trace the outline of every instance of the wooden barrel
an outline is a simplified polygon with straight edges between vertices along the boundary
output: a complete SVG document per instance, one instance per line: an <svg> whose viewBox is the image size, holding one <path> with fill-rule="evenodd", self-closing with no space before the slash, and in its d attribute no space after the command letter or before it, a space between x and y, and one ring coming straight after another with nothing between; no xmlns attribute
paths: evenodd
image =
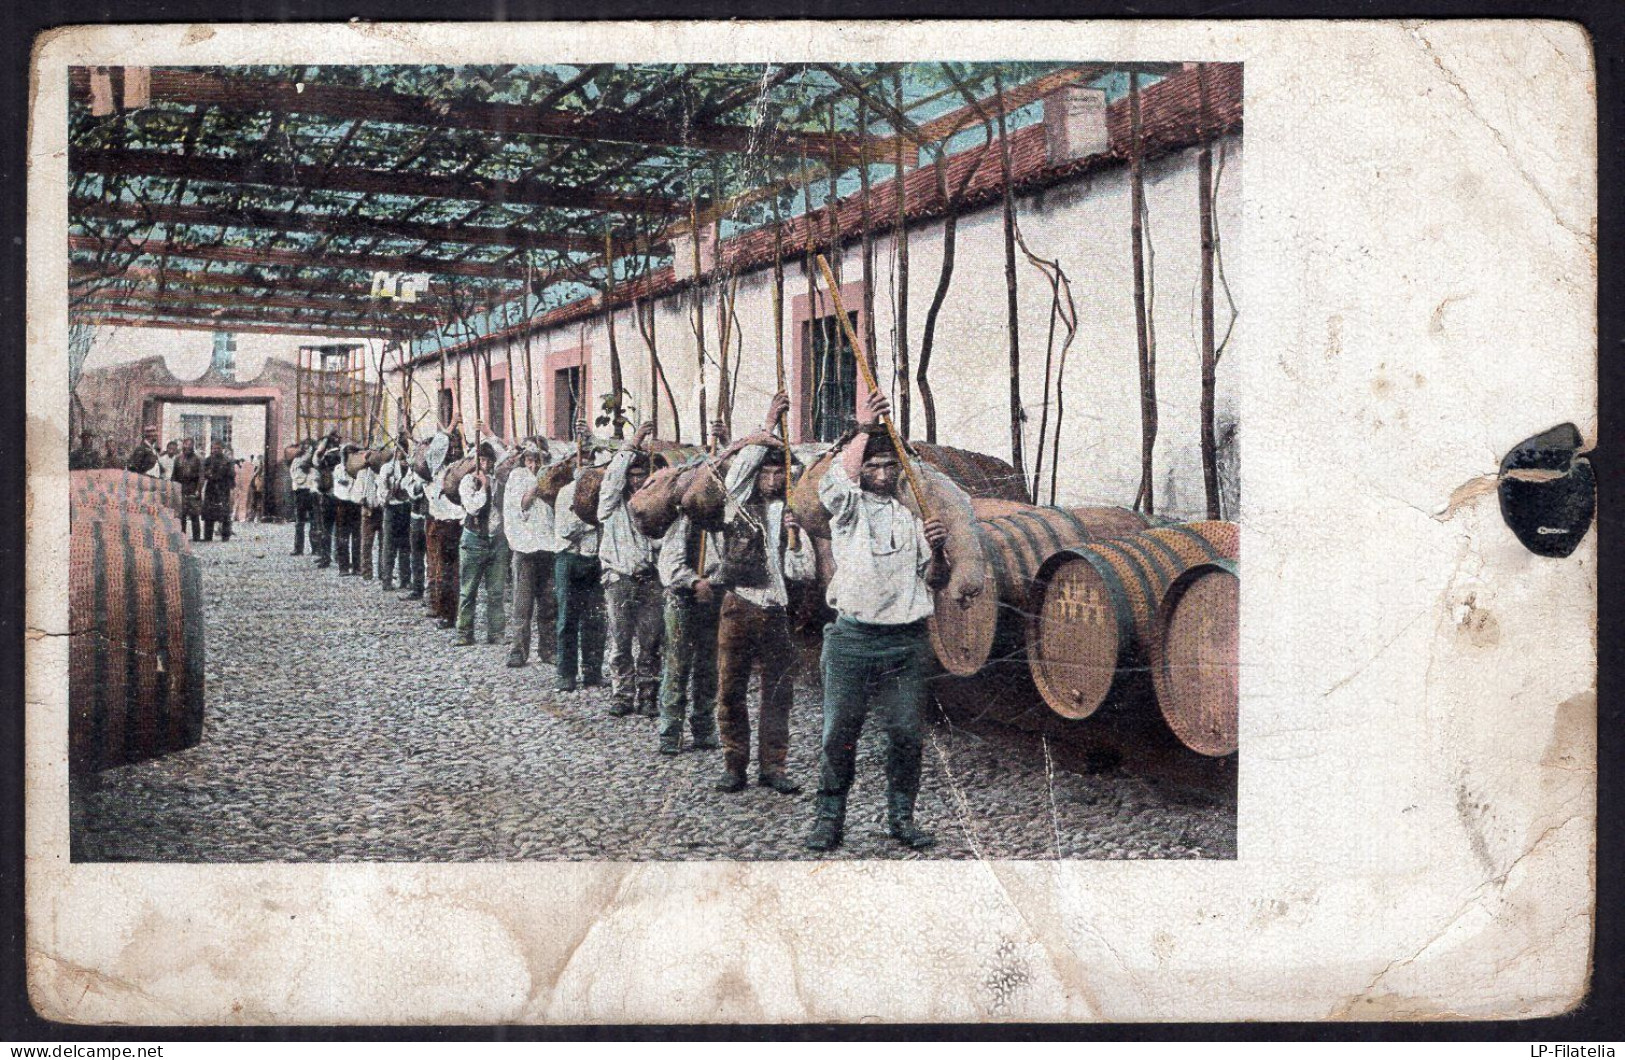
<svg viewBox="0 0 1625 1060"><path fill-rule="evenodd" d="M572 511L582 522L594 527L599 526L598 507L604 471L604 467L590 467L580 473L576 480L576 489L573 496Z"/></svg>
<svg viewBox="0 0 1625 1060"><path fill-rule="evenodd" d="M453 462L443 470L442 485L445 497L454 503L461 504L459 491L462 480L476 469L477 461L473 456L467 456Z"/></svg>
<svg viewBox="0 0 1625 1060"><path fill-rule="evenodd" d="M921 459L942 471L973 498L993 498L1030 504L1032 499L1022 478L1011 465L1000 459L986 454L939 445L911 442Z"/></svg>
<svg viewBox="0 0 1625 1060"><path fill-rule="evenodd" d="M1146 515L1113 507L1056 508L1014 504L1005 501L972 500L971 506L977 512L976 529L992 575L985 590L961 604L938 591L929 625L933 649L948 674L967 678L994 662L1018 658L1024 649L1025 618L1029 609L1032 579L1047 559L1069 548L1146 527Z"/></svg>
<svg viewBox="0 0 1625 1060"><path fill-rule="evenodd" d="M1151 673L1159 708L1170 729L1186 747L1208 756L1234 754L1238 745L1239 671L1239 562L1217 559L1188 568L1171 583L1158 610L1149 649Z"/></svg>
<svg viewBox="0 0 1625 1060"><path fill-rule="evenodd" d="M352 476L359 474L368 464L369 451L357 448L349 451L344 458L344 465L347 472Z"/></svg>
<svg viewBox="0 0 1625 1060"><path fill-rule="evenodd" d="M151 503L168 507L179 513L182 506L182 490L177 482L121 470L105 469L70 473L70 494L77 494L141 499Z"/></svg>
<svg viewBox="0 0 1625 1060"><path fill-rule="evenodd" d="M1146 529L1132 536L1070 548L1049 557L1036 572L1025 632L1027 656L1036 686L1050 707L1065 718L1084 718L1096 712L1115 686L1134 672L1143 677L1157 611L1171 583L1187 569L1201 563L1237 558L1238 532L1235 523L1211 521Z"/></svg>
<svg viewBox="0 0 1625 1060"><path fill-rule="evenodd" d="M194 746L201 739L204 704L204 643L201 573L196 556L170 547L159 527L131 518L81 518L74 523L70 538L70 767L76 774L121 766Z"/></svg>

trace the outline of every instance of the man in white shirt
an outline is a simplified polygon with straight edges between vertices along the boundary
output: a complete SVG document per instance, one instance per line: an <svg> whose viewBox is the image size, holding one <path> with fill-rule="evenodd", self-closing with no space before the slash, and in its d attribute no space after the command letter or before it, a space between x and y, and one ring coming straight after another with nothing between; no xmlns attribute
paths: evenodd
<svg viewBox="0 0 1625 1060"><path fill-rule="evenodd" d="M720 594L710 579L721 564L723 541L721 533L704 531L685 513L673 521L662 539L657 562L659 580L665 589L663 657L660 690L659 750L663 754L681 753L685 720L692 731L694 751L719 749L716 725L717 668L716 639Z"/></svg>
<svg viewBox="0 0 1625 1060"><path fill-rule="evenodd" d="M315 443L308 439L300 444L299 452L289 464L290 490L293 496L295 512L295 540L292 556L304 555L306 530L309 525L312 551L315 551L317 534L315 523L319 495L317 489L317 473L314 462Z"/></svg>
<svg viewBox="0 0 1625 1060"><path fill-rule="evenodd" d="M177 443L171 440L159 455L155 469L151 474L163 480L172 480L174 468L179 451Z"/></svg>
<svg viewBox="0 0 1625 1060"><path fill-rule="evenodd" d="M462 457L461 436L439 430L429 448L428 462L432 477L425 486L426 506L425 537L428 609L430 617L437 619L439 628L450 629L455 625L459 588L457 567L462 520L466 513L458 504L444 495L444 477L451 465Z"/></svg>
<svg viewBox="0 0 1625 1060"><path fill-rule="evenodd" d="M458 577L457 646L472 646L475 614L482 588L485 602L487 644L500 644L506 629L504 594L508 578L509 554L503 523L503 484L495 475L496 466L506 455L506 450L495 437L479 440L484 432L483 423L475 423L476 468L462 479L458 492L465 512L459 544Z"/></svg>
<svg viewBox="0 0 1625 1060"><path fill-rule="evenodd" d="M726 589L718 622L718 719L724 754L724 772L716 787L725 793L743 790L750 759L751 726L747 697L752 670L759 670L757 783L786 795L802 790L787 775L791 709L796 658L787 615L790 581L809 581L816 571L811 539L801 534L797 549L789 549L786 531L797 526L785 503L787 482L782 442L771 434L790 402L782 392L773 398L765 424L732 459L725 484L728 498L723 562L713 581Z"/></svg>
<svg viewBox="0 0 1625 1060"><path fill-rule="evenodd" d="M635 434L629 446L615 453L604 472L597 511L601 532L599 555L609 620L612 716L625 716L635 712L653 718L659 715L658 698L663 607L656 567L658 541L643 534L632 520L627 500L649 477L649 455L642 447L653 433L653 423L645 423Z"/></svg>
<svg viewBox="0 0 1625 1060"><path fill-rule="evenodd" d="M925 620L932 614L932 587L945 581L949 571L941 547L948 533L938 519L922 522L897 498L903 470L882 422L891 409L882 393L869 393L854 437L838 452L820 486L820 500L829 513L835 573L828 590L828 601L839 617L825 629L822 659L824 718L817 819L806 845L817 852L833 849L841 844L847 796L854 778L856 748L866 718L872 709L887 732L888 823L890 835L912 849L925 849L936 841L913 822L922 753L921 713L931 653Z"/></svg>
<svg viewBox="0 0 1625 1060"><path fill-rule="evenodd" d="M554 513L552 505L538 495L539 477L547 465L539 444L532 442L523 447L520 465L510 472L505 486L503 521L512 558L515 584L512 641L506 665L520 668L528 663L533 618L536 635L538 657L545 660L551 657L545 643L552 639L555 605L552 595L553 572L558 545L554 533Z"/></svg>
<svg viewBox="0 0 1625 1060"><path fill-rule="evenodd" d="M409 590L411 583L410 565L411 555L410 530L411 521L410 500L405 488L405 480L408 475L407 456L410 450L410 436L404 429L390 452L390 457L378 471L376 491L381 513L380 576L381 590L386 593L394 590L397 577L401 587Z"/></svg>
<svg viewBox="0 0 1625 1060"><path fill-rule="evenodd" d="M318 443L314 456L317 496L317 518L313 527L313 545L316 557L315 565L323 570L332 564L337 513L337 503L334 497L334 469L341 462L342 454L339 442L339 431L335 428Z"/></svg>
<svg viewBox="0 0 1625 1060"><path fill-rule="evenodd" d="M579 675L581 687L600 685L605 642L604 602L599 557L600 531L578 518L572 508L581 469L576 468L577 480L567 484L554 500L555 532L560 549L555 555L556 633L555 653L558 691L575 691ZM585 423L577 425L578 437L586 435Z"/></svg>
<svg viewBox="0 0 1625 1060"><path fill-rule="evenodd" d="M332 494L335 508L334 531L334 548L341 576L355 576L360 574L360 508L356 488L356 480L347 467L348 460L358 447L352 444L345 444L340 451L340 457L333 470L334 485Z"/></svg>
<svg viewBox="0 0 1625 1060"><path fill-rule="evenodd" d="M383 514L377 492L378 474L372 467L370 461L355 475L351 493L358 505L360 520L359 532L360 554L360 570L363 581L372 581L374 571L374 562Z"/></svg>

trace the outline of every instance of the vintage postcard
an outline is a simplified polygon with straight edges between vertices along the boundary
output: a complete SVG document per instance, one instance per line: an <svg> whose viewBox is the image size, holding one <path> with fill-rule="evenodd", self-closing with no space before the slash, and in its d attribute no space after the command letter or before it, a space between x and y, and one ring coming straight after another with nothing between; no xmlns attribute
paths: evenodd
<svg viewBox="0 0 1625 1060"><path fill-rule="evenodd" d="M48 1019L91 1024L830 1022L1509 1018L1562 1013L1588 992L1595 888L1595 112L1591 44L1572 24L1487 22L94 26L49 32L35 46L29 158L28 971L32 1003Z"/></svg>

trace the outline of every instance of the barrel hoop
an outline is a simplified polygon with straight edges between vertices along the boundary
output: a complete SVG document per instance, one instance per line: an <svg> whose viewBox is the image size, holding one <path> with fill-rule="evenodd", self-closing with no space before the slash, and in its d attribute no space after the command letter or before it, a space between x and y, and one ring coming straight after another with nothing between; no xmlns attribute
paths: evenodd
<svg viewBox="0 0 1625 1060"><path fill-rule="evenodd" d="M133 548L127 546L122 549L123 555L125 610L125 640L124 649L125 683L123 755L118 764L131 763L137 756L136 737L140 720L139 712L142 698L140 689L139 614L139 597L136 574L136 554Z"/></svg>
<svg viewBox="0 0 1625 1060"><path fill-rule="evenodd" d="M1040 563L1049 556L1067 547L1071 542L1063 540L1054 525L1036 511L1016 512L1012 517L1030 521L1038 525L1049 538L1053 544L1053 548L1040 557Z"/></svg>
<svg viewBox="0 0 1625 1060"><path fill-rule="evenodd" d="M1133 623L1131 610L1128 603L1126 589L1118 572L1106 558L1088 547L1069 550L1067 554L1078 558L1089 564L1106 584L1108 593L1111 599L1118 632L1118 651L1120 660L1128 652L1133 641Z"/></svg>
<svg viewBox="0 0 1625 1060"><path fill-rule="evenodd" d="M163 740L150 748L151 753L175 749L175 730L170 693L172 686L171 674L174 654L171 648L167 593L167 569L172 561L178 565L178 557L166 550L153 550L155 577L153 596L156 636L155 653L155 666L157 673L154 708L152 718L155 735L162 734Z"/></svg>
<svg viewBox="0 0 1625 1060"><path fill-rule="evenodd" d="M1175 558L1174 562L1165 565L1162 557L1151 543L1152 539L1135 537L1120 539L1115 544L1131 548L1138 554L1144 557L1143 566L1165 583L1171 582L1178 574L1184 563ZM1157 598L1150 598L1149 602L1153 612L1157 603Z"/></svg>
<svg viewBox="0 0 1625 1060"><path fill-rule="evenodd" d="M99 526L91 523L92 557L92 613L96 620L91 629L91 641L94 646L94 687L91 700L90 743L87 766L93 770L100 767L101 748L106 736L108 705L107 701L108 655L109 640L106 628L108 587L106 577L106 550Z"/></svg>
<svg viewBox="0 0 1625 1060"><path fill-rule="evenodd" d="M1189 525L1171 525L1163 529L1176 532L1196 542L1206 554L1209 559L1216 560L1223 558L1206 537L1192 529Z"/></svg>
<svg viewBox="0 0 1625 1060"><path fill-rule="evenodd" d="M1070 524L1073 530L1077 532L1083 541L1093 541L1097 535L1089 530L1075 515L1072 511L1066 508L1057 507L1050 509L1057 513Z"/></svg>
<svg viewBox="0 0 1625 1060"><path fill-rule="evenodd" d="M1136 555L1123 547L1124 541L1104 541L1097 543L1096 547L1122 556L1130 565L1146 599L1148 610L1154 614L1159 598L1152 585L1147 570L1147 565L1139 560Z"/></svg>
<svg viewBox="0 0 1625 1060"><path fill-rule="evenodd" d="M1173 562L1176 575L1180 568L1185 563L1174 548L1159 537L1152 535L1141 535L1138 539L1152 546L1165 555Z"/></svg>
<svg viewBox="0 0 1625 1060"><path fill-rule="evenodd" d="M1050 553L1045 550L1043 545L1024 520L1019 517L1024 513L1017 513L996 519L989 524L998 527L1006 538L1013 539L1016 534L1026 542L1031 551L1034 571L1041 565Z"/></svg>

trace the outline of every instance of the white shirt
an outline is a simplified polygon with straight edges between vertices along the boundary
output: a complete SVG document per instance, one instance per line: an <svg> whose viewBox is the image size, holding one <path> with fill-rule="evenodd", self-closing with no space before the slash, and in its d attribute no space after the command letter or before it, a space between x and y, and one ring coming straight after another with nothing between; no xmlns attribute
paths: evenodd
<svg viewBox="0 0 1625 1060"><path fill-rule="evenodd" d="M378 476L368 464L355 476L352 485L352 498L366 508L377 508L379 504L377 489Z"/></svg>
<svg viewBox="0 0 1625 1060"><path fill-rule="evenodd" d="M863 491L847 474L837 452L819 488L820 501L829 513L835 571L826 596L830 607L859 622L881 625L906 625L933 615L933 597L925 579L931 560L931 549L925 538L922 522L895 497L883 497Z"/></svg>
<svg viewBox="0 0 1625 1060"><path fill-rule="evenodd" d="M333 467L333 484L332 495L336 501L353 502L357 499L354 494L354 479L348 471L345 465L346 457L341 455L339 462Z"/></svg>
<svg viewBox="0 0 1625 1060"><path fill-rule="evenodd" d="M816 573L816 560L809 534L799 534L799 547L794 550L784 547L780 561L785 503L780 499L766 502L764 534L769 584L763 587L728 587L730 591L757 607L786 607L789 601L786 577L791 581L810 581ZM726 519L730 523L744 514L740 506L749 500L755 488L755 476L770 450L766 446L752 445L744 448L733 458L725 482L725 489L731 501Z"/></svg>
<svg viewBox="0 0 1625 1060"><path fill-rule="evenodd" d="M405 485L402 480L405 473L404 462L397 456L386 462L377 474L375 493L378 504L401 504L407 502L405 498L394 497L396 489L405 490Z"/></svg>
<svg viewBox="0 0 1625 1060"><path fill-rule="evenodd" d="M149 469L148 475L165 480L172 480L175 457L165 453L159 455L153 468Z"/></svg>
<svg viewBox="0 0 1625 1060"><path fill-rule="evenodd" d="M428 516L440 520L455 520L460 522L466 515L465 510L445 497L443 491L443 479L445 470L443 467L424 487L424 491L428 498Z"/></svg>
<svg viewBox="0 0 1625 1060"><path fill-rule="evenodd" d="M634 577L654 572L660 541L641 533L632 520L625 494L627 476L631 465L640 454L639 450L629 448L617 452L603 473L597 512L601 531L599 554L605 581L612 582L622 577Z"/></svg>
<svg viewBox="0 0 1625 1060"><path fill-rule="evenodd" d="M554 511L544 498L537 497L527 510L522 504L523 498L536 484L538 477L522 465L510 471L505 488L503 522L510 547L513 551L527 554L540 551L551 552L558 551L558 542L554 533Z"/></svg>
<svg viewBox="0 0 1625 1060"><path fill-rule="evenodd" d="M486 532L491 535L501 535L505 538L503 513L505 506L505 495L504 484L496 482L494 472L487 475L489 488L482 488L476 484L473 472L464 477L459 488L459 494L465 514L470 517L476 516L486 509L488 501L494 505L486 520ZM497 495L495 499L491 496L493 491Z"/></svg>
<svg viewBox="0 0 1625 1060"><path fill-rule="evenodd" d="M314 468L312 454L306 453L295 458L290 464L290 473L291 487L295 490L316 491L318 487L317 474Z"/></svg>
<svg viewBox="0 0 1625 1060"><path fill-rule="evenodd" d="M692 589L699 577L694 567L689 564L686 545L691 525L690 517L686 513L679 516L670 526L662 539L658 554L657 569L661 584L668 589ZM704 570L707 577L712 577L720 566L724 545L722 534L715 532L705 532L705 545Z"/></svg>
<svg viewBox="0 0 1625 1060"><path fill-rule="evenodd" d="M583 556L596 557L599 551L600 531L578 518L572 509L577 483L573 480L561 490L555 501L555 532L560 544L560 550Z"/></svg>

